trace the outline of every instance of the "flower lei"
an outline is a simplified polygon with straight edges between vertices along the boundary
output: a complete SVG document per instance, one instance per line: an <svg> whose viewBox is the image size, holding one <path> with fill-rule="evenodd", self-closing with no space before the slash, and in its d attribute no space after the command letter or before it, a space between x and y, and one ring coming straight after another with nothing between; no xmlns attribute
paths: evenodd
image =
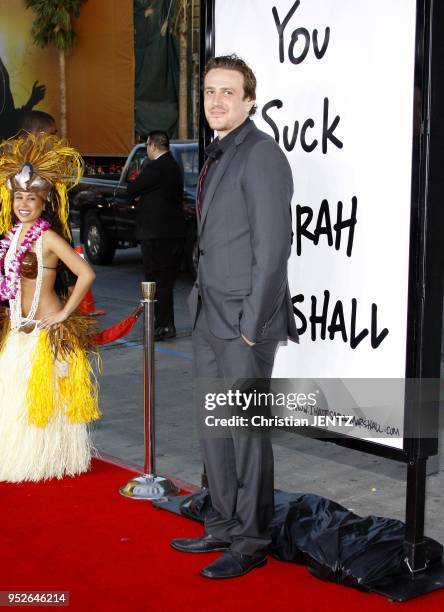
<svg viewBox="0 0 444 612"><path fill-rule="evenodd" d="M0 242L0 300L10 300L15 298L18 291L20 279L21 266L24 256L30 249L32 245L46 230L50 228L50 224L45 220L38 218L32 226L26 233L23 241L9 265L8 270L5 269L5 258L13 238L17 232L21 230L23 224L17 223Z"/></svg>

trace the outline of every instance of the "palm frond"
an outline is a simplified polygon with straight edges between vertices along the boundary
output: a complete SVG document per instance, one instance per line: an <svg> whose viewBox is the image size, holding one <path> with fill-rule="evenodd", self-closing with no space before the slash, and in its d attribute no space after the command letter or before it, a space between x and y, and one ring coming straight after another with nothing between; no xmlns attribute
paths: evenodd
<svg viewBox="0 0 444 612"><path fill-rule="evenodd" d="M25 8L33 10L36 15L31 31L35 44L41 47L52 45L58 49L67 52L74 46L75 34L72 25L72 20L79 17L81 6L87 2L87 0L24 0Z"/></svg>

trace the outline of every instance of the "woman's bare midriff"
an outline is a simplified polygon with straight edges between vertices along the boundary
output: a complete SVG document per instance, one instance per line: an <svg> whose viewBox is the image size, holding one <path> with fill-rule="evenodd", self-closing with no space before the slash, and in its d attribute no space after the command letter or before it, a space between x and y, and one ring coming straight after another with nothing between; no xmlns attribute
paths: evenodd
<svg viewBox="0 0 444 612"><path fill-rule="evenodd" d="M62 302L55 292L54 287L56 275L56 270L48 269L43 268L43 273L42 284L39 304L36 312L35 319L39 320L45 315L49 313L59 311L62 307ZM31 308L32 302L34 295L36 284L36 280L21 278L22 302L22 315L27 316Z"/></svg>

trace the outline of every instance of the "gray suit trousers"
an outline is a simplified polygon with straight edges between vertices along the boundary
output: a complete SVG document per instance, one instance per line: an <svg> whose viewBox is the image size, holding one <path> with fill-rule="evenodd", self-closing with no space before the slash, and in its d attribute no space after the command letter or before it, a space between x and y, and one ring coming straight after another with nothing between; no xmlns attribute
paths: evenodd
<svg viewBox="0 0 444 612"><path fill-rule="evenodd" d="M207 474L213 510L207 514L205 525L206 531L218 539L229 542L231 550L250 555L265 554L270 543L269 526L274 514L274 467L272 446L268 435L250 435L238 432L234 429L224 428L229 431L224 438L201 437L201 449ZM278 340L261 341L250 348L241 337L226 340L218 338L210 332L203 308L200 309L193 333L194 373L195 381L200 378L270 378Z"/></svg>

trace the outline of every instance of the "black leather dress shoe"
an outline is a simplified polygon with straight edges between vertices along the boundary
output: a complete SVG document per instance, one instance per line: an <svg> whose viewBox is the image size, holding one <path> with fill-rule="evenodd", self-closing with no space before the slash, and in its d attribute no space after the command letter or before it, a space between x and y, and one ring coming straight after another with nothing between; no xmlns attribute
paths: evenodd
<svg viewBox="0 0 444 612"><path fill-rule="evenodd" d="M174 325L169 325L171 326L160 326L156 327L155 332L155 341L159 341L168 339L176 337L176 329Z"/></svg>
<svg viewBox="0 0 444 612"><path fill-rule="evenodd" d="M267 561L266 556L251 556L228 550L218 559L209 565L203 568L200 572L202 576L215 579L241 577L253 569L265 565Z"/></svg>
<svg viewBox="0 0 444 612"><path fill-rule="evenodd" d="M228 549L230 545L230 543L219 540L208 534L206 534L200 538L180 539L176 539L172 540L171 545L173 548L182 552L199 553L204 553L218 551L222 551Z"/></svg>

